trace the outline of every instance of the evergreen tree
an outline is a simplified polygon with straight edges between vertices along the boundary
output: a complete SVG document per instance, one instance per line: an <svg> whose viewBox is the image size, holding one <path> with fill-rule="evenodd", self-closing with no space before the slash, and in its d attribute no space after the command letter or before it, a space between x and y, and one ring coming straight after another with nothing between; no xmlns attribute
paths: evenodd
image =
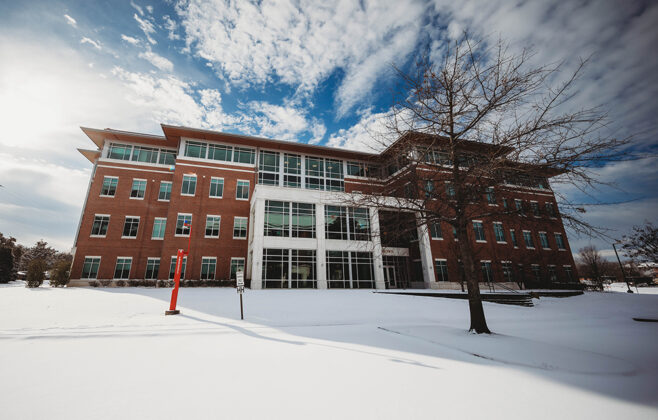
<svg viewBox="0 0 658 420"><path fill-rule="evenodd" d="M28 267L26 281L26 287L31 288L37 288L42 284L45 277L45 272L47 268L45 261L38 259L33 259L30 263Z"/></svg>
<svg viewBox="0 0 658 420"><path fill-rule="evenodd" d="M15 279L12 275L15 272L14 267L14 258L12 253L12 249L7 247L0 247L0 283L7 283Z"/></svg>

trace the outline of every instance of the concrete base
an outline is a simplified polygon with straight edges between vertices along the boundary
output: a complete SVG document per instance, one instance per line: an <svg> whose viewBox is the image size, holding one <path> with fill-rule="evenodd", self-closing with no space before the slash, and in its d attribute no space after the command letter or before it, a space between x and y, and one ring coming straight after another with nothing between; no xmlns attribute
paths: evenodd
<svg viewBox="0 0 658 420"><path fill-rule="evenodd" d="M173 315L180 314L180 310L166 310L165 313L165 315Z"/></svg>

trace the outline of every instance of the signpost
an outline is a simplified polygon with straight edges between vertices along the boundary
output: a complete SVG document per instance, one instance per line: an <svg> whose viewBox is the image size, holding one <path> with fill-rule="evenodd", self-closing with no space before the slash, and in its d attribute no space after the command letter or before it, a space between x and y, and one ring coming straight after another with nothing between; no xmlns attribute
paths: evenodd
<svg viewBox="0 0 658 420"><path fill-rule="evenodd" d="M244 290L244 272L241 270L236 272L236 279L237 293L239 294L240 300L240 306L241 320L245 319L244 318L243 313L243 297L242 297Z"/></svg>

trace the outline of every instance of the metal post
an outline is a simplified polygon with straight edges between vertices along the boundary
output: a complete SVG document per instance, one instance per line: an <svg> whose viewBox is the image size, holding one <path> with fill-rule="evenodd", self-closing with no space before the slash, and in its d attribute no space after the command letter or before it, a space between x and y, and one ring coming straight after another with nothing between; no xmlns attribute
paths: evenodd
<svg viewBox="0 0 658 420"><path fill-rule="evenodd" d="M615 246L615 243L612 243L614 251L620 267L622 274L624 280L627 285L628 291L627 289L627 293L633 293L633 291L631 289L628 281L625 274L625 271L621 262Z"/></svg>
<svg viewBox="0 0 658 420"><path fill-rule="evenodd" d="M244 318L243 313L243 302L242 293L240 293L240 306L241 316L241 320L245 319Z"/></svg>

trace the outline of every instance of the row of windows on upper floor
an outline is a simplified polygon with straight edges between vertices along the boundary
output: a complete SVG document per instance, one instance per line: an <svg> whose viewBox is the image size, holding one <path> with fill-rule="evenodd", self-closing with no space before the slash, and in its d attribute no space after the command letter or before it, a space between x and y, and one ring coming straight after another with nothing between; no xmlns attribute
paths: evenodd
<svg viewBox="0 0 658 420"><path fill-rule="evenodd" d="M114 270L113 279L118 280L126 280L137 277L134 274L131 278L133 263L133 257L117 257ZM96 279L100 268L101 261L101 257L86 256L84 260L81 275L81 279ZM201 257L200 279L205 280L214 280L216 276L217 257ZM160 257L147 257L146 267L143 278L147 280L154 280L158 278L160 267ZM230 264L229 279L235 279L237 271L244 271L245 267L245 257L231 257ZM168 279L174 279L176 263L176 256L172 256L170 260ZM187 255L182 260L181 279L185 278L186 267L187 263Z"/></svg>
<svg viewBox="0 0 658 420"><path fill-rule="evenodd" d="M519 242L515 229L509 229L509 233L507 236L502 222L493 222L493 229L495 242L499 244L508 244L507 239L508 235L511 242L514 248L519 248ZM473 232L476 243L486 243L487 241L483 221L473 221ZM536 249L534 237L531 230L522 230L522 237L526 249L532 250ZM434 223L430 225L430 237L434 240L443 240L442 228L440 223ZM553 249L549 241L549 236L547 232L542 231L538 232L539 243L542 249L547 250ZM562 251L566 250L566 244L562 233L554 232L553 235L556 249ZM453 238L457 241L457 233L453 226Z"/></svg>
<svg viewBox="0 0 658 420"><path fill-rule="evenodd" d="M119 177L109 176L104 176L100 197L115 197L118 185ZM192 196L196 195L197 179L196 175L184 175L181 190L181 195L186 196ZM144 199L147 185L147 180L133 178L130 195L130 199ZM224 178L211 177L209 189L209 198L223 198L224 186ZM236 180L236 200L248 200L250 183L248 180ZM172 186L172 181L160 181L158 196L158 200L163 201L169 201L171 196Z"/></svg>
<svg viewBox="0 0 658 420"><path fill-rule="evenodd" d="M159 148L155 148L117 143L110 143L107 154L107 158L120 160L154 164L171 165L175 165L176 156L177 154L175 150Z"/></svg>

